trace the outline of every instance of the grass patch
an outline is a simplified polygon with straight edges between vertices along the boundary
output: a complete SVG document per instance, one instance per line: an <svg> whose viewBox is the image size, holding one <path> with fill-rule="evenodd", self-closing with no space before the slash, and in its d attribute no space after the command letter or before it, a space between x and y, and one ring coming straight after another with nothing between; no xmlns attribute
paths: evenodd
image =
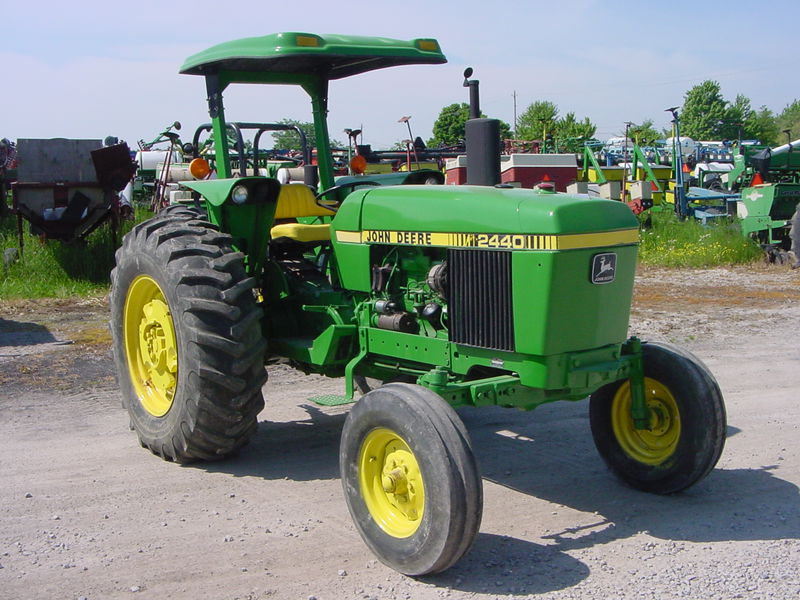
<svg viewBox="0 0 800 600"><path fill-rule="evenodd" d="M679 221L673 212L664 211L651 213L651 227L642 230L639 252L639 259L642 264L655 266L700 268L750 263L759 260L763 257L763 251L756 242L743 236L738 222L722 219L705 226L693 219Z"/></svg>
<svg viewBox="0 0 800 600"><path fill-rule="evenodd" d="M89 296L106 293L110 284L110 273L114 265L114 246L110 227L106 225L101 226L84 240L66 243L52 240L42 241L38 236L32 235L27 222L23 222L24 231L23 236L24 248L22 257L5 269L0 263L0 299ZM0 219L0 251L10 248L18 248L16 215ZM133 222L127 221L122 224L117 236L117 242L121 242L122 236L132 227ZM148 214L137 214L138 220L145 219Z"/></svg>
<svg viewBox="0 0 800 600"><path fill-rule="evenodd" d="M43 241L29 233L28 223L24 223L24 256L5 270L0 263L0 299L89 296L108 292L110 272L114 265L114 248L110 228L102 226L83 242L64 243L55 241ZM742 236L738 223L725 220L705 227L691 218L680 222L671 211L651 213L651 227L642 230L639 260L642 264L654 266L698 268L750 263L762 259L763 252L757 243ZM18 246L15 215L0 219L0 251ZM138 208L135 223L149 218L152 213ZM134 223L127 220L118 233L118 243Z"/></svg>

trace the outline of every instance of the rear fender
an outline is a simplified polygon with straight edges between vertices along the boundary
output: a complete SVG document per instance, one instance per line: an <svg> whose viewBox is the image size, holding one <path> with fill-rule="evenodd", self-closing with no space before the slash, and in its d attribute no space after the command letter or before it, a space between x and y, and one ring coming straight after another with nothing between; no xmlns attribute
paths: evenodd
<svg viewBox="0 0 800 600"><path fill-rule="evenodd" d="M260 277L265 258L270 229L273 223L281 184L275 179L263 177L243 177L237 178L181 182L182 185L200 194L211 221L223 231L233 236L235 248L246 255L245 265L250 275ZM233 191L241 186L247 190L247 199L239 205L232 200Z"/></svg>

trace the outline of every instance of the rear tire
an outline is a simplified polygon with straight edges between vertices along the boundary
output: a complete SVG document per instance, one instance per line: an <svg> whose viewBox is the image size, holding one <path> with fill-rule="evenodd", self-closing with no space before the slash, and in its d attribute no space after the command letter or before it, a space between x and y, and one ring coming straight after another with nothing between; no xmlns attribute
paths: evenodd
<svg viewBox="0 0 800 600"><path fill-rule="evenodd" d="M646 401L651 413L650 430L638 430L634 427L630 409L631 398L629 381L625 380L615 382L599 389L590 397L590 418L592 433L599 453L613 472L632 487L653 493L668 494L683 490L698 482L712 470L720 456L725 442L726 416L722 395L715 379L702 362L687 351L667 344L647 343L642 345Z"/></svg>
<svg viewBox="0 0 800 600"><path fill-rule="evenodd" d="M181 462L218 459L235 452L248 441L257 428L257 415L264 406L261 388L266 379L263 358L266 345L260 327L261 312L252 293L253 279L246 275L242 254L233 250L230 236L220 232L195 209L182 206L170 207L127 233L116 256L117 266L112 272L111 306L114 360L125 406L142 445L166 460Z"/></svg>
<svg viewBox="0 0 800 600"><path fill-rule="evenodd" d="M355 524L365 542L383 563L404 574L416 576L440 572L450 567L468 551L479 529L482 510L482 484L467 433L455 412L440 396L420 386L393 382L368 393L351 409L343 430L340 452L340 466L346 501Z"/></svg>

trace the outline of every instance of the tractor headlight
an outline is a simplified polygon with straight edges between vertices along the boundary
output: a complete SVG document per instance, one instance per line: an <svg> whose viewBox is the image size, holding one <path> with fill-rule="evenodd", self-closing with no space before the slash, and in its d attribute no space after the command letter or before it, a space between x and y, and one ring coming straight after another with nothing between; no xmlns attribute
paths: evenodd
<svg viewBox="0 0 800 600"><path fill-rule="evenodd" d="M248 200L249 192L246 186L242 185L238 185L233 188L231 194L231 198L234 203L238 205L244 204Z"/></svg>

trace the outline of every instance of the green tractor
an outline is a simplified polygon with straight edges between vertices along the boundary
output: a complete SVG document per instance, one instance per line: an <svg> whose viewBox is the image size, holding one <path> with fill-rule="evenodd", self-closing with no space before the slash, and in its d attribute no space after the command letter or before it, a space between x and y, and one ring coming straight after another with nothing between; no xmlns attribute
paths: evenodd
<svg viewBox="0 0 800 600"><path fill-rule="evenodd" d="M380 176L334 180L326 119L329 81L389 66L447 62L436 41L283 33L220 44L187 59L180 72L205 77L215 150L212 177L186 183L195 196L188 204L171 206L129 232L116 256L111 298L115 361L125 405L142 444L164 459L180 462L226 458L246 444L256 430L267 363L280 357L304 372L344 378L345 396L313 398L322 405L355 401L341 435L340 468L346 502L360 535L381 561L404 574L421 575L446 570L468 551L479 529L482 512L482 484L473 445L453 406L501 406L529 410L549 401L590 399L590 422L597 449L614 473L635 488L665 495L690 487L711 471L722 452L726 426L723 399L715 379L701 362L682 349L627 337L638 244L637 220L625 204L552 192L552 188L515 189L498 186L444 186L434 172L411 172L385 186ZM300 85L311 98L319 165L306 168L307 183L286 183L250 172L247 157L230 151L222 92L234 83Z"/></svg>

